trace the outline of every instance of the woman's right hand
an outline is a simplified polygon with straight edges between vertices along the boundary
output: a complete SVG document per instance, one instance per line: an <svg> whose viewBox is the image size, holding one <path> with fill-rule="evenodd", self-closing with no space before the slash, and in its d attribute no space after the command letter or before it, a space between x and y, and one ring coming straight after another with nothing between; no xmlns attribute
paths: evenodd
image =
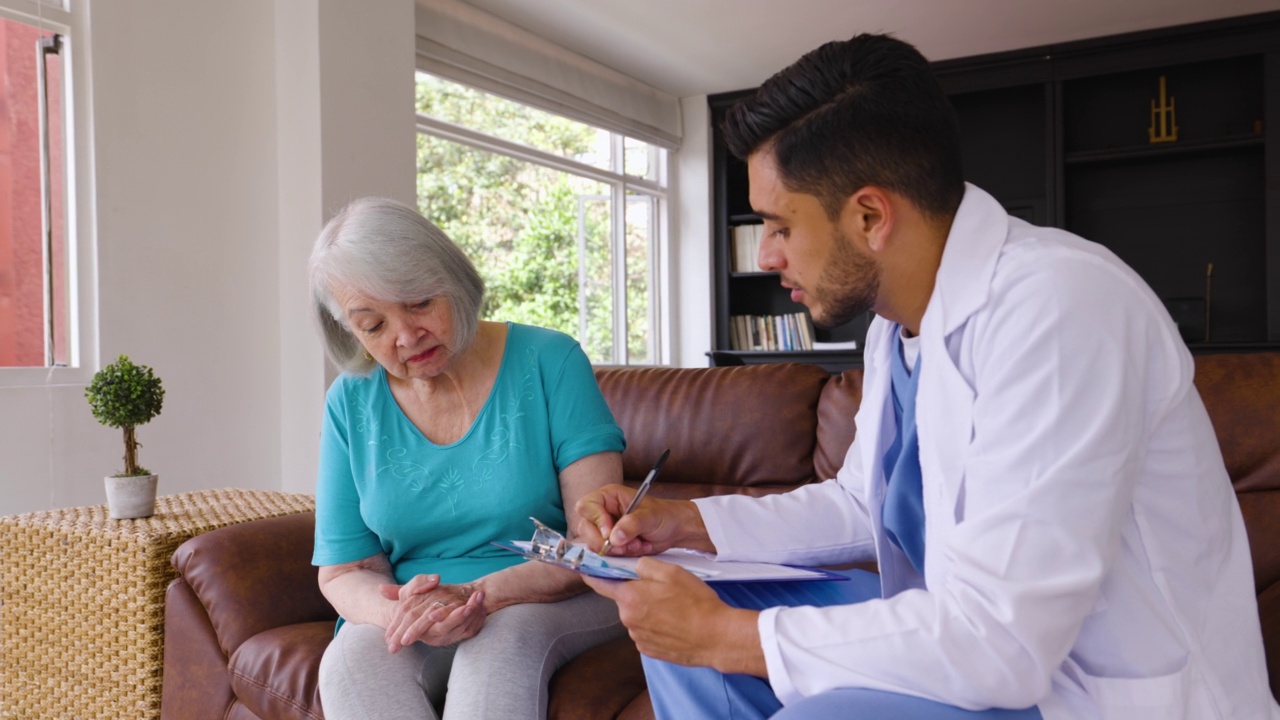
<svg viewBox="0 0 1280 720"><path fill-rule="evenodd" d="M470 585L440 585L439 575L417 575L404 585L383 584L380 588L383 597L397 602L387 625L385 638L390 652L395 653L414 642L421 641L432 646L446 646L472 637L479 632L487 616L484 606L484 592L475 590Z"/></svg>

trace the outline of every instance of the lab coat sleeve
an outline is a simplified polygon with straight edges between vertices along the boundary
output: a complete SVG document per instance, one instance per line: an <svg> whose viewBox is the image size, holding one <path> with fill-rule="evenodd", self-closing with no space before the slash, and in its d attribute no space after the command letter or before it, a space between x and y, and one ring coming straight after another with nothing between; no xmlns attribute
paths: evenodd
<svg viewBox="0 0 1280 720"><path fill-rule="evenodd" d="M800 565L832 565L866 560L874 557L874 545L858 458L860 453L856 439L848 451L844 465L835 479L803 486L787 493L761 497L721 496L693 500L698 506L719 560L750 561Z"/></svg>
<svg viewBox="0 0 1280 720"><path fill-rule="evenodd" d="M771 683L783 703L839 687L862 687L917 696L968 709L1029 707L1049 694L1052 674L1070 652L1082 622L1098 600L1101 583L1118 551L1122 518L1128 513L1149 430L1190 385L1190 359L1155 297L1130 271L1095 254L1067 251L1042 253L1022 265L1016 253L1005 255L987 303L959 332L973 333L966 362L974 395L972 418L944 418L945 423L971 422L971 438L960 467L945 468L949 483L959 483L955 524L943 540L928 540L926 567L940 561L944 571L931 573L929 590L907 590L889 598L845 606L771 609L758 619ZM926 475L926 494L938 488ZM949 360L923 357L924 364Z"/></svg>

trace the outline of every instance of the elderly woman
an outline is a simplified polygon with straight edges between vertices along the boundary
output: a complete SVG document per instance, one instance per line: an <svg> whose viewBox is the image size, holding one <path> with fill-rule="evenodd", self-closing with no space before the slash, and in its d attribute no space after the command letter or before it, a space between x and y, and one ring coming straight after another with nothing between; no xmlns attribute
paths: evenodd
<svg viewBox="0 0 1280 720"><path fill-rule="evenodd" d="M575 573L541 563L529 563L489 542L530 536L531 516L561 530L575 526L575 502L590 491L620 479L623 436L602 397L589 362L577 342L562 333L523 325L478 320L485 287L470 261L446 235L411 208L389 200L368 198L352 203L329 222L317 240L309 265L314 304L331 360L345 371L328 390L317 485L315 553L321 590L343 618L320 666L320 691L327 718L437 718L524 718L545 718L549 675L583 650L624 634L614 603L589 592Z"/></svg>

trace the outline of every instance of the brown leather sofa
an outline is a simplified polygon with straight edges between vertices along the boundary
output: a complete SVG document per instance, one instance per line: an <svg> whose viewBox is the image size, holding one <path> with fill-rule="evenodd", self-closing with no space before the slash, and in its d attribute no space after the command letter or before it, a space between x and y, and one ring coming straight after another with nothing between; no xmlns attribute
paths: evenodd
<svg viewBox="0 0 1280 720"><path fill-rule="evenodd" d="M165 720L322 718L317 682L318 661L332 634L335 613L317 589L316 570L309 564L314 520L308 513L244 523L195 537L180 547L172 560L179 574L167 592L162 716ZM623 467L628 483L640 480L664 448L672 454L652 492L657 496L687 498L722 493L768 494L834 475L854 434L853 417L861 398L861 371L833 375L809 365L761 365L705 369L611 368L597 370L600 385L628 441ZM1196 380L1217 430L1249 532L1272 687L1280 697L1280 353L1206 355L1198 357ZM550 718L652 718L637 651L626 638L586 652L556 673L550 689Z"/></svg>

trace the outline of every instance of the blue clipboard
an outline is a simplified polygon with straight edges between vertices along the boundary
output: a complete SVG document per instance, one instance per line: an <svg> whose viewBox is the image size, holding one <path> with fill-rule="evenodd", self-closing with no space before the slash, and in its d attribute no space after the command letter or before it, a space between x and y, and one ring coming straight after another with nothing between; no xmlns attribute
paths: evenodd
<svg viewBox="0 0 1280 720"><path fill-rule="evenodd" d="M844 581L850 579L844 575L817 568L766 563L720 562L703 553L680 549L673 549L651 557L679 565L710 584L749 583L776 583L818 581ZM634 569L639 558L611 556L604 558L579 545L569 545L560 553L537 552L529 541L494 541L492 545L521 555L528 559L544 562L589 576L615 580L638 579Z"/></svg>

